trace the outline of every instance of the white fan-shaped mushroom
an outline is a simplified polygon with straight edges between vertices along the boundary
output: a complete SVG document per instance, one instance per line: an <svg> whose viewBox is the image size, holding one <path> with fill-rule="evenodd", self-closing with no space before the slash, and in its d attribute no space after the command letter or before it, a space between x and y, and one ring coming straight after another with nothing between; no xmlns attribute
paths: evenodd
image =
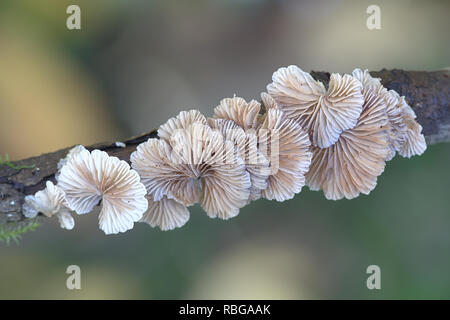
<svg viewBox="0 0 450 320"><path fill-rule="evenodd" d="M311 75L305 72L298 67L292 65L288 67L279 69L273 74L272 79L274 81L267 86L268 93L275 99L281 110L285 112L287 118L292 119L300 123L302 127L310 134L313 145L321 148L325 148L335 143L342 132L355 126L362 110L363 98L361 91L361 83L350 75L331 74L328 91L326 90L322 83L313 79Z"/></svg>
<svg viewBox="0 0 450 320"><path fill-rule="evenodd" d="M343 132L335 144L327 148L322 149L317 147L313 147L313 156L309 172L306 175L307 184L312 191L322 189L327 199L337 200L343 198L351 199L356 197L361 193L367 194L375 188L378 176L384 171L386 159L390 151L388 132L389 128L385 101L382 96L378 95L374 87L364 91L364 108L355 128Z"/></svg>
<svg viewBox="0 0 450 320"><path fill-rule="evenodd" d="M261 92L261 99L266 111L269 109L280 109L279 105L278 104L272 96L271 96L267 93L263 92L262 94Z"/></svg>
<svg viewBox="0 0 450 320"><path fill-rule="evenodd" d="M169 143L163 140L151 139L139 145L136 150L131 156L132 167L139 172L148 191L155 201L161 200L163 196L168 196L187 206L199 202L210 217L218 217L226 219L236 216L241 208L246 204L249 197L250 178L242 159L237 156L232 142L224 140L220 132L200 123L194 123L187 128L178 130L169 138Z"/></svg>
<svg viewBox="0 0 450 320"><path fill-rule="evenodd" d="M74 228L74 220L67 206L67 204L64 191L50 181L46 181L46 189L38 191L35 195L29 195L25 197L24 211L28 213L27 218L35 217L38 212L44 213L43 214L48 217L56 216L58 219L62 228L70 230Z"/></svg>
<svg viewBox="0 0 450 320"><path fill-rule="evenodd" d="M270 200L284 201L293 198L295 194L299 193L305 184L305 175L308 170L311 160L312 154L309 149L310 143L308 136L302 129L299 124L292 120L287 119L281 110L273 109L268 109L264 121L258 132L260 150L269 161L271 171L267 183L267 188L262 191L262 196Z"/></svg>
<svg viewBox="0 0 450 320"><path fill-rule="evenodd" d="M425 138L422 132L422 126L415 120L416 116L414 112L405 100L403 96L400 101L400 103L404 111L404 123L406 128L406 132L404 142L399 147L398 152L401 156L410 158L411 156L423 154L427 148Z"/></svg>
<svg viewBox="0 0 450 320"><path fill-rule="evenodd" d="M126 231L133 228L134 223L140 220L147 209L146 190L136 171L130 170L130 166L116 157L109 156L106 152L95 150L91 152L84 150L74 155L63 167L59 176L58 184L65 193L68 207L80 214L89 213L102 199L102 208L99 217L100 229L107 234L113 234Z"/></svg>
<svg viewBox="0 0 450 320"><path fill-rule="evenodd" d="M256 129L258 126L258 117L260 110L261 106L259 102L252 100L248 103L242 98L236 96L232 98L226 98L221 100L219 105L215 108L214 113L214 117L227 120L232 120L245 131L249 129Z"/></svg>
<svg viewBox="0 0 450 320"><path fill-rule="evenodd" d="M261 191L267 188L267 179L271 172L269 166L269 162L258 149L258 144L256 132L250 129L245 132L242 128L237 125L233 120L215 119L209 118L208 122L211 128L215 129L222 133L224 139L232 142L235 146L238 157L244 160L246 170L250 175L251 184L249 200L253 201L259 199L261 196Z"/></svg>
<svg viewBox="0 0 450 320"><path fill-rule="evenodd" d="M191 124L195 123L199 123L206 124L206 118L197 110L192 110L188 111L183 111L179 113L176 117L171 118L164 124L159 127L158 132L158 136L162 139L169 141L170 137L176 130L180 129L184 129L188 128Z"/></svg>
<svg viewBox="0 0 450 320"><path fill-rule="evenodd" d="M149 204L148 209L140 221L148 224L153 227L159 227L163 231L173 230L173 229L182 227L188 221L190 216L189 211L186 206L180 203L175 200L167 198L167 196L162 197L160 201L153 201L149 195L148 200Z"/></svg>

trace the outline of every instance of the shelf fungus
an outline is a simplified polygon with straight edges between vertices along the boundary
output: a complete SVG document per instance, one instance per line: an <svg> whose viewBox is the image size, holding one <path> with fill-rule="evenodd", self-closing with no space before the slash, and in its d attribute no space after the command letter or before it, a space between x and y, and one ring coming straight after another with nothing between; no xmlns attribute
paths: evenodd
<svg viewBox="0 0 450 320"><path fill-rule="evenodd" d="M215 109L213 118L207 118L197 110L183 111L158 128L158 138L151 138L138 145L130 157L131 165L100 150L87 151L82 145L72 148L66 157L60 160L55 176L57 185L47 180L46 188L26 197L22 212L30 219L40 212L47 217L56 216L63 228L72 229L75 223L70 211L82 214L90 212L100 201L102 206L99 217L99 226L107 235L131 230L136 222L146 223L164 231L182 227L191 218L188 207L199 203L209 217L227 219L237 216L242 207L259 198L281 201L292 199L306 185L312 190L323 190L326 199L351 199L363 194L369 194L376 186L378 176L384 171L385 165L397 153L404 157L422 154L427 148L420 124L416 122L414 112L403 97L393 90L388 90L366 70L356 69L349 75L331 74L328 88L298 67L293 65L279 69L274 73L265 93L261 93L261 102L235 97L222 99ZM126 147L123 143L116 142L116 147Z"/></svg>
<svg viewBox="0 0 450 320"><path fill-rule="evenodd" d="M28 218L33 218L40 212L48 217L56 216L62 228L70 230L74 228L74 220L71 214L71 210L67 207L67 203L65 197L65 193L59 187L54 185L51 181L46 181L46 189L38 191L35 195L29 195L24 198L25 202L23 207L24 215Z"/></svg>
<svg viewBox="0 0 450 320"><path fill-rule="evenodd" d="M361 90L361 83L352 76L348 75L331 74L328 90L326 90L324 85L319 81L314 80L310 74L305 72L295 65L278 69L272 76L272 82L267 87L268 93L272 96L289 119L294 119L310 134L312 145L322 148L328 147L334 144L338 139L341 133L346 130L355 127L362 110L363 98Z"/></svg>
<svg viewBox="0 0 450 320"><path fill-rule="evenodd" d="M140 181L138 173L130 168L127 163L109 155L105 151L96 150L90 151L82 150L73 155L61 169L58 179L58 186L64 191L68 207L78 214L90 213L101 200L102 206L99 218L99 227L107 234L113 234L126 231L133 228L134 223L141 219L148 206L145 187Z"/></svg>

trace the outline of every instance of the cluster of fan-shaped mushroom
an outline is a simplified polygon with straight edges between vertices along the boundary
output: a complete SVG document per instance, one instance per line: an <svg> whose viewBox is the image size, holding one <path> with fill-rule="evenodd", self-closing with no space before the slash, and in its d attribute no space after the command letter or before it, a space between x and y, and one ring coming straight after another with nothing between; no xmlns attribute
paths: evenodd
<svg viewBox="0 0 450 320"><path fill-rule="evenodd" d="M379 79L371 77L368 71L357 69L350 75L332 74L327 88L295 65L276 70L266 92L261 94L261 103L254 100L247 102L241 97L224 98L215 109L213 117L208 119L197 110L183 111L176 117L170 119L158 129L158 136L140 144L130 157L131 169L128 163L97 149L90 152L81 146L74 147L60 163L55 185L48 181L45 189L25 198L24 213L29 218L40 212L47 216L57 216L63 228L70 229L75 225L71 211L81 214L89 213L101 200L102 208L99 216L100 228L107 234L122 232L133 228L134 222L145 222L162 230L170 230L184 225L189 219L189 207L198 203L211 218L229 219L238 215L240 209L252 201L262 198L280 201L291 199L306 185L312 190L323 190L326 198L334 200L357 197L360 193L367 194L376 186L377 177L384 171L385 162L392 159L397 152L404 157L421 154L427 149L421 126L416 122L414 112L399 94L383 87Z"/></svg>

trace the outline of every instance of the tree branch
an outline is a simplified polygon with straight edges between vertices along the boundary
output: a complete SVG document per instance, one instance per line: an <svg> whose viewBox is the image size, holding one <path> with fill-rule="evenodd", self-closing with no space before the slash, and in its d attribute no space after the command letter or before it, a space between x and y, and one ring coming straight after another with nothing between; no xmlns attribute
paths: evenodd
<svg viewBox="0 0 450 320"><path fill-rule="evenodd" d="M417 120L422 126L428 144L450 141L449 78L449 71L426 72L395 70L383 70L376 72L371 72L372 76L379 77L386 88L395 90L401 95L405 96L408 102L417 115ZM33 168L23 168L18 170L8 165L0 165L0 225L5 223L24 220L25 218L22 214L22 206L24 197L43 189L47 180L55 182L54 175L57 170L58 161L63 158L71 147L19 161L13 163L14 167L27 166L33 166ZM113 143L104 143L86 147L90 150L99 149L128 162L131 153L135 150L137 145L151 138L157 137L156 130L127 139L123 148ZM328 85L330 72L312 72L313 77Z"/></svg>

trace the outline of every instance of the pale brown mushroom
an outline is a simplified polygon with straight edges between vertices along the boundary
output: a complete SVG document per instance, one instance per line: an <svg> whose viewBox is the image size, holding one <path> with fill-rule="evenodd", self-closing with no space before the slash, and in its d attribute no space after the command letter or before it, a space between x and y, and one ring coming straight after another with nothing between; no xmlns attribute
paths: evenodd
<svg viewBox="0 0 450 320"><path fill-rule="evenodd" d="M311 160L312 154L309 149L310 143L308 135L295 121L287 119L281 110L273 109L268 109L263 122L258 132L260 151L269 161L271 171L267 181L267 188L262 191L262 196L267 199L271 200L284 201L293 198L295 194L299 193L305 184L305 175L309 168Z"/></svg>
<svg viewBox="0 0 450 320"><path fill-rule="evenodd" d="M313 156L309 172L306 175L306 182L311 190L318 190L322 189L327 199L336 200L344 198L351 199L357 197L360 193L367 194L375 188L378 176L384 171L386 159L390 151L389 136L389 124L386 112L386 103L384 97L379 95L375 87L368 87L364 92L364 101L363 110L356 126L343 132L335 144L327 148L312 147Z"/></svg>
<svg viewBox="0 0 450 320"><path fill-rule="evenodd" d="M255 129L259 126L258 119L259 114L261 106L260 103L255 100L252 100L248 103L242 98L236 96L232 98L226 98L221 100L219 105L214 109L214 117L227 120L232 120L245 131L251 129Z"/></svg>
<svg viewBox="0 0 450 320"><path fill-rule="evenodd" d="M378 95L383 96L386 102L386 110L390 126L389 135L391 151L388 155L387 160L391 160L397 151L403 157L409 157L422 154L426 149L426 144L424 136L421 132L423 128L415 120L416 116L414 112L406 102L405 97L401 97L396 91L384 88L378 78L373 78L367 70L355 69L352 75L359 80L363 86L363 91L367 88L374 88Z"/></svg>
<svg viewBox="0 0 450 320"><path fill-rule="evenodd" d="M267 86L267 90L288 118L297 121L309 134L313 145L322 148L328 147L336 142L342 132L355 126L362 111L363 98L361 90L361 83L350 75L331 74L328 91L320 81L314 80L310 74L305 72L296 66L292 65L291 66L279 69L272 75L272 82Z"/></svg>
<svg viewBox="0 0 450 320"><path fill-rule="evenodd" d="M267 179L271 172L269 166L269 162L258 149L258 140L254 130L249 130L246 132L232 120L219 119L209 118L208 122L211 128L215 129L222 133L224 139L230 141L235 145L237 156L244 160L246 170L250 175L251 184L249 200L253 201L259 199L261 196L261 191L267 187Z"/></svg>

